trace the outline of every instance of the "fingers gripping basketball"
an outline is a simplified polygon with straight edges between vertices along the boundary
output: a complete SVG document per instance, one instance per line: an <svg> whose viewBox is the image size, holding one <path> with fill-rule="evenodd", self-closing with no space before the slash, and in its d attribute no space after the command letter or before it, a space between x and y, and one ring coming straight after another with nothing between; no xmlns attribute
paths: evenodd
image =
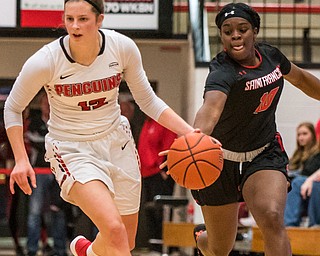
<svg viewBox="0 0 320 256"><path fill-rule="evenodd" d="M214 183L219 177L223 167L223 153L220 145L214 142L213 138L202 133L190 133L180 137L174 141L170 148L167 158L168 172L179 185L191 189L202 189Z"/></svg>

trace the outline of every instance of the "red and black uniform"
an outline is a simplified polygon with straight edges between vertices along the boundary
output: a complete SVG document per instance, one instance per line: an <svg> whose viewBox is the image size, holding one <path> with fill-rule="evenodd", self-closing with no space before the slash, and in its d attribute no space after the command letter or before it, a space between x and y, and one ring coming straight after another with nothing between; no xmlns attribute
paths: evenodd
<svg viewBox="0 0 320 256"><path fill-rule="evenodd" d="M205 92L213 90L218 90L227 94L228 96L225 106L219 121L215 127L212 136L219 139L225 149L240 152L250 151L260 147L271 141L274 137L276 132L275 114L284 83L283 75L289 73L291 65L289 61L278 49L266 44L258 44L256 48L256 52L260 59L260 64L255 67L248 67L242 66L230 58L225 52L221 52L210 64L210 72L206 81Z"/></svg>
<svg viewBox="0 0 320 256"><path fill-rule="evenodd" d="M192 193L198 203L202 205L220 205L235 202L241 199L241 195L240 191L246 179L253 173L259 170L278 170L286 173L286 167L288 162L288 158L283 147L280 135L277 131L275 119L275 114L280 97L284 84L284 80L283 76L289 73L291 66L290 62L278 49L267 44L256 44L256 54L260 61L258 65L254 66L243 66L238 63L229 57L226 52L221 52L210 62L210 72L206 80L205 93L209 91L216 90L223 92L228 96L221 116L211 135L222 143L223 148L236 154L245 152L254 151L259 148L263 148L262 152L257 155L252 159L244 161L232 161L225 159L224 164L224 168L218 180L211 186L199 191L192 191Z"/></svg>

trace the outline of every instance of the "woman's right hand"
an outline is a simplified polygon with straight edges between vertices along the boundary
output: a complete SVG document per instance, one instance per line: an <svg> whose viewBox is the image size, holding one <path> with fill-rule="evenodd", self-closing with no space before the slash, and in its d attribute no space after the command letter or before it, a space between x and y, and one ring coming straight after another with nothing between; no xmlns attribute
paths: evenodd
<svg viewBox="0 0 320 256"><path fill-rule="evenodd" d="M30 195L32 194L32 188L30 187L36 188L36 178L35 173L32 167L29 162L24 162L22 163L16 163L10 175L10 180L9 184L11 193L13 194L15 193L14 184L17 183L17 184L25 194ZM29 184L29 179L27 178L30 178L30 182ZM31 186L30 185L31 182Z"/></svg>

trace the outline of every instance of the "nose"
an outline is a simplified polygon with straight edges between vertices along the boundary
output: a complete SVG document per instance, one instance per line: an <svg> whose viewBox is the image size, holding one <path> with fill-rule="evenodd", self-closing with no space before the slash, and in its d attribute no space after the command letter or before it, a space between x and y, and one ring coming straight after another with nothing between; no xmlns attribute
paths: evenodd
<svg viewBox="0 0 320 256"><path fill-rule="evenodd" d="M240 39L241 38L241 34L236 30L232 33L232 39L235 40Z"/></svg>
<svg viewBox="0 0 320 256"><path fill-rule="evenodd" d="M79 27L78 23L75 19L72 25L73 28L75 29L79 28Z"/></svg>

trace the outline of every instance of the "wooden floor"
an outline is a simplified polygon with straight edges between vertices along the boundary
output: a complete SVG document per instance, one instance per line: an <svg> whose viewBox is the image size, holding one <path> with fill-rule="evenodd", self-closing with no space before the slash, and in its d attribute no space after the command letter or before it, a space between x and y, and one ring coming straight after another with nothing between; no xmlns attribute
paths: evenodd
<svg viewBox="0 0 320 256"><path fill-rule="evenodd" d="M16 256L13 243L11 238L9 237L0 237L0 256ZM146 249L142 248L138 249L137 249L132 252L132 256L161 256L161 253L157 252L151 252ZM170 254L170 256L183 256L179 253L177 252L173 252L175 253ZM26 239L24 238L21 239L21 243L24 247ZM43 255L40 251L37 256L43 256ZM184 256L186 256L186 254L185 254L182 255ZM71 256L72 256L72 254L68 254Z"/></svg>

